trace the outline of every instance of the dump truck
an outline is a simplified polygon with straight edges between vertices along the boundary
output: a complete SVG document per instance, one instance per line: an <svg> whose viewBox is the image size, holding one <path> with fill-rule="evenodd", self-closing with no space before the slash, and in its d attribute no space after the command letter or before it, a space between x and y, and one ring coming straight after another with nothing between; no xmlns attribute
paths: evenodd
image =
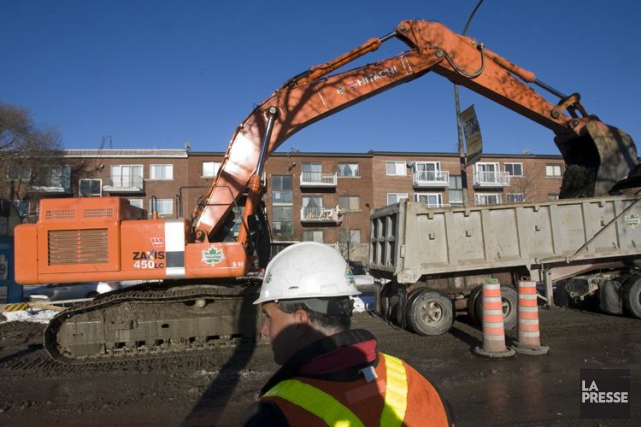
<svg viewBox="0 0 641 427"><path fill-rule="evenodd" d="M610 314L629 314L641 320L641 196L634 193L630 195L608 195L540 202L459 207L432 208L423 203L406 200L373 211L371 215L370 257L367 267L378 283L376 290L377 311L387 319L423 335L437 335L449 331L457 314L467 314L475 322L481 318L481 285L487 280L500 282L506 329L515 326L517 321L517 295L515 287L519 280L534 280L540 285L542 299L547 305L562 304L586 302Z"/></svg>

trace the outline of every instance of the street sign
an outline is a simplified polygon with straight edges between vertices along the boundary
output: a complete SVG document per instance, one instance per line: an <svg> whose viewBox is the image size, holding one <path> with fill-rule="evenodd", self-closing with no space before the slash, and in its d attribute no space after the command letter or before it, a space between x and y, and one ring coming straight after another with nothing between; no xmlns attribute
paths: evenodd
<svg viewBox="0 0 641 427"><path fill-rule="evenodd" d="M467 158L466 165L469 166L481 159L482 153L482 138L479 123L473 105L460 113L460 119L463 127L467 149Z"/></svg>

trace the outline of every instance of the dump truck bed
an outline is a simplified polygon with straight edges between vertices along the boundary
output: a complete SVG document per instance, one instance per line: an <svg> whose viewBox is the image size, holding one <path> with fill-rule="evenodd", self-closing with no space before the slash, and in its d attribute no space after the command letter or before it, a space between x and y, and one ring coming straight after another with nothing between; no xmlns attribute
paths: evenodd
<svg viewBox="0 0 641 427"><path fill-rule="evenodd" d="M528 203L442 208L429 208L424 204L407 200L373 211L371 217L371 232L369 272L376 277L394 278L400 284L415 283L427 276L445 277L522 267L535 271L546 265L553 266L582 263L590 265L628 259L632 261L641 254L641 211L640 196L613 196Z"/></svg>

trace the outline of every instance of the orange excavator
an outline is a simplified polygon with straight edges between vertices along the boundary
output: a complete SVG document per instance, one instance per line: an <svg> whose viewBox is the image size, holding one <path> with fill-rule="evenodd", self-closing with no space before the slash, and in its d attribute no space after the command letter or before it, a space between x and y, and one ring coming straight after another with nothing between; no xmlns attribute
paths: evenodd
<svg viewBox="0 0 641 427"><path fill-rule="evenodd" d="M587 197L604 195L619 181L626 178L637 163L636 147L627 134L602 122L583 108L578 94L565 95L539 81L534 74L499 56L471 37L460 36L439 23L409 20L401 22L389 35L373 39L335 59L290 78L266 100L259 104L235 131L214 182L189 219L147 219L146 212L130 206L127 200L115 197L41 200L38 223L21 225L16 229L16 279L23 284L126 280L145 280L149 283L103 295L90 302L64 311L52 320L45 332L45 348L54 359L74 363L126 356L133 357L222 348L257 339L259 315L252 303L259 289L261 268L266 264L269 232L261 200L265 188L260 178L266 158L290 136L310 124L399 85L418 78L431 71L472 90L552 130L567 167L561 197ZM390 58L341 72L335 70L375 50L390 39L401 39L410 49ZM230 242L222 238L224 226L234 214L241 223L238 239ZM532 89L534 85L556 98L553 103Z"/></svg>

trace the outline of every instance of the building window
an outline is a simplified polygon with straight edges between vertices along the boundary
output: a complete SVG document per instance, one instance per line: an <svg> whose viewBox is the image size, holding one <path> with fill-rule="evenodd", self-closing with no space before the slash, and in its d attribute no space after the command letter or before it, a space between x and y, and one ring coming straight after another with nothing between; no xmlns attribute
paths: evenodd
<svg viewBox="0 0 641 427"><path fill-rule="evenodd" d="M173 215L173 208L174 204L173 199L156 199L157 212L159 216L169 216ZM149 199L149 208L148 212L151 213L153 212L152 206L153 204L153 199Z"/></svg>
<svg viewBox="0 0 641 427"><path fill-rule="evenodd" d="M553 201L555 200L559 200L559 194L553 193L549 193L547 196L547 200Z"/></svg>
<svg viewBox="0 0 641 427"><path fill-rule="evenodd" d="M340 229L340 243L361 244L361 229Z"/></svg>
<svg viewBox="0 0 641 427"><path fill-rule="evenodd" d="M311 230L303 230L303 241L310 241L322 243L324 242L324 239L323 230L313 230L309 229Z"/></svg>
<svg viewBox="0 0 641 427"><path fill-rule="evenodd" d="M112 187L123 188L143 188L143 165L112 165L111 167L110 184Z"/></svg>
<svg viewBox="0 0 641 427"><path fill-rule="evenodd" d="M322 169L322 163L302 163L301 168L303 181L307 183L319 183L323 182Z"/></svg>
<svg viewBox="0 0 641 427"><path fill-rule="evenodd" d="M320 218L323 213L323 198L320 196L315 196L311 197L303 197L302 200L303 211L302 212L302 218Z"/></svg>
<svg viewBox="0 0 641 427"><path fill-rule="evenodd" d="M547 164L545 169L546 171L546 177L561 177L562 175L562 165L558 164Z"/></svg>
<svg viewBox="0 0 641 427"><path fill-rule="evenodd" d="M487 183L491 183L498 182L499 163L479 163L481 162L475 164L476 174L477 172L479 182Z"/></svg>
<svg viewBox="0 0 641 427"><path fill-rule="evenodd" d="M449 180L448 199L450 204L454 205L457 204L463 204L463 196L462 181L462 177L458 175L450 175Z"/></svg>
<svg viewBox="0 0 641 427"><path fill-rule="evenodd" d="M524 194L520 193L514 193L510 194L506 194L506 202L509 203L523 203L525 200Z"/></svg>
<svg viewBox="0 0 641 427"><path fill-rule="evenodd" d="M441 166L440 162L416 162L414 166L414 172L420 182L421 181L431 182L440 181L442 178L441 170Z"/></svg>
<svg viewBox="0 0 641 427"><path fill-rule="evenodd" d="M360 177L359 165L358 163L338 163L337 173L339 177Z"/></svg>
<svg viewBox="0 0 641 427"><path fill-rule="evenodd" d="M173 180L173 164L151 164L150 167L150 180Z"/></svg>
<svg viewBox="0 0 641 427"><path fill-rule="evenodd" d="M221 166L221 162L203 162L202 165L202 177L207 178L216 176Z"/></svg>
<svg viewBox="0 0 641 427"><path fill-rule="evenodd" d="M500 204L501 202L501 195L499 194L477 194L479 193L475 194L475 204L478 205L489 205Z"/></svg>
<svg viewBox="0 0 641 427"><path fill-rule="evenodd" d="M31 177L31 167L28 165L15 165L10 167L7 176L8 180L14 180L26 182L30 181Z"/></svg>
<svg viewBox="0 0 641 427"><path fill-rule="evenodd" d="M144 209L143 204L144 206L143 199L141 198L129 198L130 205L141 209Z"/></svg>
<svg viewBox="0 0 641 427"><path fill-rule="evenodd" d="M79 197L102 197L102 179L79 179Z"/></svg>
<svg viewBox="0 0 641 427"><path fill-rule="evenodd" d="M339 196L339 205L341 209L346 212L353 211L360 211L360 196Z"/></svg>
<svg viewBox="0 0 641 427"><path fill-rule="evenodd" d="M438 193L414 193L414 201L424 203L429 207L442 207L443 205L442 198L442 194Z"/></svg>
<svg viewBox="0 0 641 427"><path fill-rule="evenodd" d="M407 166L405 161L386 161L386 175L391 176L407 176Z"/></svg>
<svg viewBox="0 0 641 427"><path fill-rule="evenodd" d="M273 175L272 178L272 204L293 204L292 176L291 175Z"/></svg>
<svg viewBox="0 0 641 427"><path fill-rule="evenodd" d="M387 205L391 205L399 202L403 199L407 199L409 194L405 193L388 193L387 196Z"/></svg>
<svg viewBox="0 0 641 427"><path fill-rule="evenodd" d="M272 206L272 230L273 234L277 236L282 237L292 236L294 227L293 224L293 206Z"/></svg>
<svg viewBox="0 0 641 427"><path fill-rule="evenodd" d="M522 163L505 163L505 170L508 174L509 175L513 177L522 177L523 175L523 168Z"/></svg>
<svg viewBox="0 0 641 427"><path fill-rule="evenodd" d="M30 211L30 201L28 200L15 200L11 203L17 208L18 212L21 217L25 217L29 215Z"/></svg>
<svg viewBox="0 0 641 427"><path fill-rule="evenodd" d="M47 165L39 167L35 181L36 182L32 182L33 187L62 189L65 192L71 192L71 169L70 165Z"/></svg>
<svg viewBox="0 0 641 427"><path fill-rule="evenodd" d="M158 210L158 216L168 216L174 214L174 199L156 199L156 207ZM152 213L153 211L152 207L155 199L149 199L149 213Z"/></svg>

